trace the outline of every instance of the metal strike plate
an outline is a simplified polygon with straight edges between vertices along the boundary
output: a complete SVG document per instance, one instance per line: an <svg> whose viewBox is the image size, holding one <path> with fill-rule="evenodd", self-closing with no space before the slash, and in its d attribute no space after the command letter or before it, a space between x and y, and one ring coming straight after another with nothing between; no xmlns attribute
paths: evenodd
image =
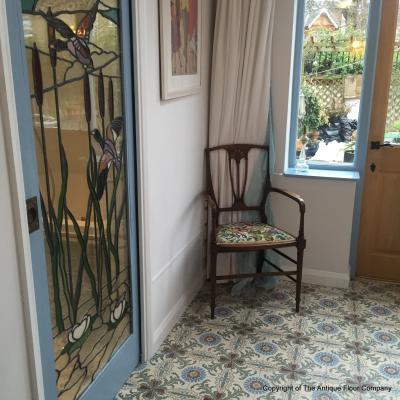
<svg viewBox="0 0 400 400"><path fill-rule="evenodd" d="M38 230L40 226L39 221L38 204L36 196L31 198L26 200L26 204L27 216L28 223L29 233L32 233Z"/></svg>

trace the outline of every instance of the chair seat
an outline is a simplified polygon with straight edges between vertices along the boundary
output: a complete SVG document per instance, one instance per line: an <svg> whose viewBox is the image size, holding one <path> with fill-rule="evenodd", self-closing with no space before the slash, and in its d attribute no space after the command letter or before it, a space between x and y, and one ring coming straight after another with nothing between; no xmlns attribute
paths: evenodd
<svg viewBox="0 0 400 400"><path fill-rule="evenodd" d="M251 246L258 245L287 244L291 243L296 244L296 238L288 233L270 225L259 222L239 222L237 223L233 223L220 225L217 227L216 238L216 244L224 246L243 246L247 245Z"/></svg>

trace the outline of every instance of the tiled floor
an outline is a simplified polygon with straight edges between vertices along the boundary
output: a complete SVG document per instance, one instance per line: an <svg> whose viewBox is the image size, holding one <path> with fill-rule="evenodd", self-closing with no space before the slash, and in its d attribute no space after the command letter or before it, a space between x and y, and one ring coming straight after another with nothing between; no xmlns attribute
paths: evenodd
<svg viewBox="0 0 400 400"><path fill-rule="evenodd" d="M274 290L259 289L254 297L240 298L231 298L228 285L220 286L215 320L209 320L208 289L204 288L165 341L153 360L135 370L115 399L175 399L224 400L261 398L268 399L400 399L400 286L375 282L361 281L353 282L351 288L347 290L308 285L304 285L301 315L294 314L294 284L289 281L283 281ZM318 389L318 385L325 386L322 390L306 391L305 384ZM369 389L363 392L348 390L358 386ZM391 391L376 391L380 387L390 387ZM271 388L280 389L288 391L270 392Z"/></svg>

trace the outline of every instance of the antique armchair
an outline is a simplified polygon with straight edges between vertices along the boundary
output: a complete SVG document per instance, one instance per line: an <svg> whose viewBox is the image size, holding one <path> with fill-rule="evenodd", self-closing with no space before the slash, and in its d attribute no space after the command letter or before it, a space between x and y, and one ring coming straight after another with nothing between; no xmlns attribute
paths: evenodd
<svg viewBox="0 0 400 400"><path fill-rule="evenodd" d="M210 258L211 304L211 318L214 319L216 292L216 284L217 280L239 279L262 276L286 276L296 283L296 312L298 312L300 304L303 257L303 253L306 246L306 241L304 237L304 225L305 203L300 196L271 186L269 168L269 148L265 146L246 144L232 144L213 147L205 149L207 181L207 191L205 195L205 199L211 209ZM270 193L278 193L296 202L299 206L300 218L299 229L297 237L269 224L265 210L265 205ZM262 190L261 203L254 205L246 205L244 198L248 176L249 151L256 150L267 153L267 171ZM232 203L227 206L220 207L214 191L211 166L211 154L216 154L223 151L228 158L229 166L229 178L232 195ZM217 275L217 257L219 253L246 252L258 252L257 264L253 273L240 273L229 275ZM219 224L221 213L250 211L258 214L258 222L240 222L225 224ZM296 265L296 270L285 271L269 260L263 255L266 249L270 249ZM296 246L297 252L297 259L293 259L278 249ZM264 261L276 270L263 273L262 268Z"/></svg>

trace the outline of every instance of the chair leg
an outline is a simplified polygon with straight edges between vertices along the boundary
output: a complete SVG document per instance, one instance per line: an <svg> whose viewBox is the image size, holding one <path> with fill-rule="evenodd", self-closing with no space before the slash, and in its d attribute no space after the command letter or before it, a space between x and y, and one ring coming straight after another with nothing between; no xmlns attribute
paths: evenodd
<svg viewBox="0 0 400 400"><path fill-rule="evenodd" d="M296 313L300 312L299 311L301 299L301 289L302 277L303 257L304 249L302 248L298 248L297 251L297 268L296 297Z"/></svg>
<svg viewBox="0 0 400 400"><path fill-rule="evenodd" d="M211 300L210 304L211 308L211 319L214 319L215 314L216 292L216 271L217 255L217 251L215 247L216 246L211 246L210 263L210 270L211 292Z"/></svg>
<svg viewBox="0 0 400 400"><path fill-rule="evenodd" d="M259 251L257 255L257 259L256 272L261 274L263 266L264 262L264 251Z"/></svg>

